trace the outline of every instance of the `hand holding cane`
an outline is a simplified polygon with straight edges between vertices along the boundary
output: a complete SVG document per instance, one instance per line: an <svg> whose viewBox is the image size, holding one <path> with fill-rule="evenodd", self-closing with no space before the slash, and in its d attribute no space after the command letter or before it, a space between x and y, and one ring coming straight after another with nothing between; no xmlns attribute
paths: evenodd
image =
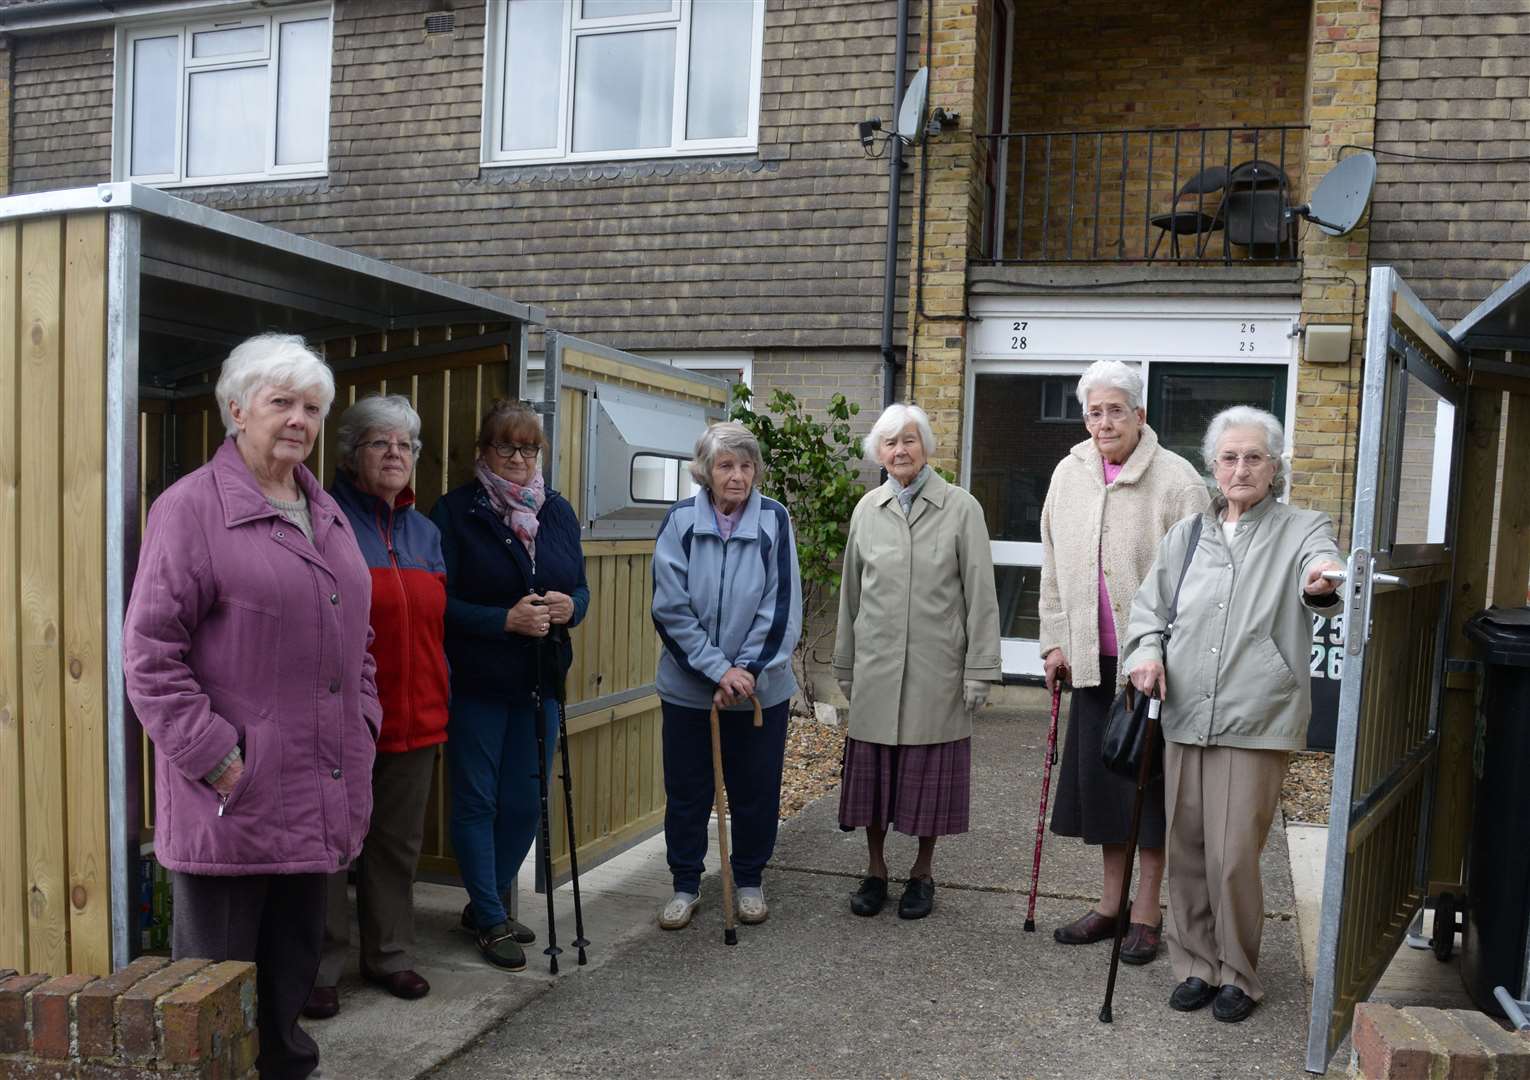
<svg viewBox="0 0 1530 1080"><path fill-rule="evenodd" d="M715 700L710 711L710 731L714 781L714 792L718 834L718 842L723 885L724 931L725 945L737 945L737 931L735 925L734 883L728 844L727 809L724 776L722 764L719 710ZM754 727L763 725L761 707L757 698L752 695Z"/></svg>
<svg viewBox="0 0 1530 1080"><path fill-rule="evenodd" d="M1152 772L1153 752L1156 742L1161 706L1161 698L1154 696L1149 701L1132 816L1127 844L1125 870L1105 997L1099 1016L1101 1023L1112 1023L1112 1003L1123 940L1129 917L1132 875L1143 807Z"/></svg>
<svg viewBox="0 0 1530 1080"><path fill-rule="evenodd" d="M1036 930L1035 915L1047 807L1052 770L1057 760L1057 737L1062 684L1060 679L1053 684L1049 733L1044 767L1043 784L1038 813L1034 851L1032 881L1024 930L1029 933Z"/></svg>

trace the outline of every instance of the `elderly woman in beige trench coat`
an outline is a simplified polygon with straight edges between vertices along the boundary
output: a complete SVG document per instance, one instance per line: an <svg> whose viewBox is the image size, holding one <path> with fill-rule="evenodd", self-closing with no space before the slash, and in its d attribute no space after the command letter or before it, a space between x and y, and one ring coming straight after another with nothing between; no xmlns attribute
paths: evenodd
<svg viewBox="0 0 1530 1080"><path fill-rule="evenodd" d="M926 414L916 406L892 405L880 417L865 440L866 454L887 470L889 480L863 497L853 513L846 546L833 668L851 707L841 786L840 828L866 828L868 871L850 902L854 914L871 917L882 911L889 887L883 843L889 826L919 839L918 851L897 911L902 919L924 918L933 908L932 858L937 837L968 831L972 713L986 702L989 684L1001 678L998 609L988 535L981 507L969 493L942 480L926 462L935 444Z"/></svg>

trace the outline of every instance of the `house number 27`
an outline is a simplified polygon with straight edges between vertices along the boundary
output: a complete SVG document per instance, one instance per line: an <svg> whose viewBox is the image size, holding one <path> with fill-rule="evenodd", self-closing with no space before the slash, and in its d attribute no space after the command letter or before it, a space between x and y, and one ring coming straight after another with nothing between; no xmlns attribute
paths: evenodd
<svg viewBox="0 0 1530 1080"><path fill-rule="evenodd" d="M1029 321L1013 320L1011 326L1011 336L1010 349L1017 351L1025 351L1028 347L1027 330Z"/></svg>

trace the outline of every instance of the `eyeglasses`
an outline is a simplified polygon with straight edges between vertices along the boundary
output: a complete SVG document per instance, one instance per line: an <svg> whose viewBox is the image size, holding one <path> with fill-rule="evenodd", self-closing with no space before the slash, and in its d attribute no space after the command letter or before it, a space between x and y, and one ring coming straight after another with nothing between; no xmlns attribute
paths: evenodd
<svg viewBox="0 0 1530 1080"><path fill-rule="evenodd" d="M1241 455L1230 452L1217 455L1216 464L1218 468L1227 471L1234 471L1239 467L1240 463L1252 470L1256 471L1272 460L1269 455L1257 452L1252 452Z"/></svg>
<svg viewBox="0 0 1530 1080"><path fill-rule="evenodd" d="M1131 411L1119 405L1112 405L1102 408L1091 409L1084 414L1085 423L1091 426L1099 423L1107 417L1114 423L1119 423L1123 421L1130 415Z"/></svg>
<svg viewBox="0 0 1530 1080"><path fill-rule="evenodd" d="M506 443L492 444L492 448L499 457L508 459L516 455L527 461L534 461L540 452L540 446L535 444L529 445L522 445Z"/></svg>
<svg viewBox="0 0 1530 1080"><path fill-rule="evenodd" d="M415 452L415 445L411 442L398 442L386 439L377 439L360 443L361 448L377 453L385 453L391 449L400 456L413 456Z"/></svg>

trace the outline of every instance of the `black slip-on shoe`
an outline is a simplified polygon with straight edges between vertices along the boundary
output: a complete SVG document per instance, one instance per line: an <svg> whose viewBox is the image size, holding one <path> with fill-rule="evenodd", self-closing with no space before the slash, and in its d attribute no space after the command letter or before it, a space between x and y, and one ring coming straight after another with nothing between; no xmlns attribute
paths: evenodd
<svg viewBox="0 0 1530 1080"><path fill-rule="evenodd" d="M1257 1002L1234 985L1229 984L1223 986L1217 994L1213 1004L1213 1014L1216 1020L1231 1023L1242 1022L1255 1010Z"/></svg>
<svg viewBox="0 0 1530 1080"><path fill-rule="evenodd" d="M1191 976L1185 980L1174 989L1169 1000L1170 1007L1176 1011L1187 1012L1197 1011L1210 1003L1218 994L1219 988L1211 985L1199 978Z"/></svg>
<svg viewBox="0 0 1530 1080"><path fill-rule="evenodd" d="M888 895L888 882L886 878L868 876L863 878L857 891L851 896L850 907L855 916L872 917L880 913L884 906Z"/></svg>
<svg viewBox="0 0 1530 1080"><path fill-rule="evenodd" d="M513 938L507 921L479 932L476 939L479 950L484 959L492 965L512 972L524 970L526 966L525 953Z"/></svg>
<svg viewBox="0 0 1530 1080"><path fill-rule="evenodd" d="M535 931L513 919L507 919L511 935L514 941L521 944L533 944L536 940ZM473 914L471 901L464 907L461 918L461 928L476 935L479 929Z"/></svg>
<svg viewBox="0 0 1530 1080"><path fill-rule="evenodd" d="M909 879L900 901L898 914L901 919L921 919L927 917L933 909L934 884L932 878Z"/></svg>

